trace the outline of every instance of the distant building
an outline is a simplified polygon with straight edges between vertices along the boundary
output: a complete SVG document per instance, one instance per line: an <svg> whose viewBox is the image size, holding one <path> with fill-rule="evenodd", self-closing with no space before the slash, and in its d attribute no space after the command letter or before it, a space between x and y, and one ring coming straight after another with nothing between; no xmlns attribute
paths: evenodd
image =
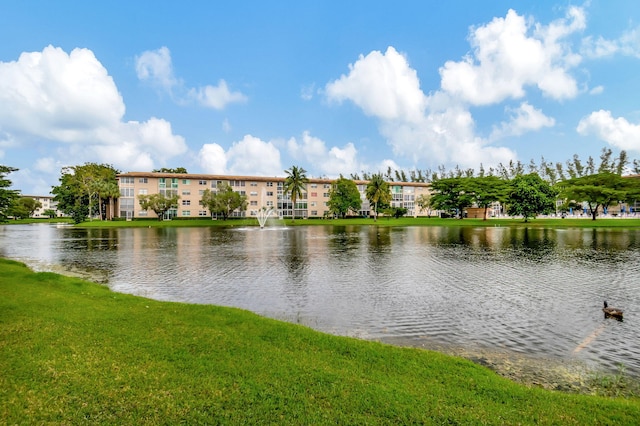
<svg viewBox="0 0 640 426"><path fill-rule="evenodd" d="M20 195L23 197L28 197L40 202L42 206L36 209L31 217L36 218L48 218L49 216L43 212L51 210L55 211L55 217L65 217L66 215L62 212L57 209L57 202L53 200L54 197L50 195Z"/></svg>
<svg viewBox="0 0 640 426"><path fill-rule="evenodd" d="M235 191L247 196L247 211L234 211L232 217L254 217L262 207L273 208L276 216L280 218L293 217L294 207L289 195L284 193L284 177L239 176L199 174L183 174L144 172L119 173L117 177L120 190L120 197L117 202L117 216L128 219L150 217L157 218L155 212L142 210L137 196L159 193L167 195L176 194L180 196L178 207L167 212L166 218L212 217L212 213L199 203L206 188L215 191L221 184L227 184ZM328 202L330 189L334 180L310 178L302 197L296 200L295 216L305 218L321 218L329 214ZM429 193L430 184L413 182L389 182L392 195L391 207L403 207L407 209L407 216L416 216L422 214L415 204L416 197ZM362 206L357 215L368 216L372 214L371 207L365 195L368 181L355 181L361 195Z"/></svg>

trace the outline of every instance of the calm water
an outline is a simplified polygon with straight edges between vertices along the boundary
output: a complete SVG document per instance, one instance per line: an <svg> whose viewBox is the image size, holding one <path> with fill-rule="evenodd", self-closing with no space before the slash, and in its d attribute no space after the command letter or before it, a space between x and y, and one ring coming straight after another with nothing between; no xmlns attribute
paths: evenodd
<svg viewBox="0 0 640 426"><path fill-rule="evenodd" d="M459 228L419 227L409 228L345 227L279 227L232 229L206 228L77 229L44 225L0 226L0 256L22 260L37 270L48 270L61 265L67 269L88 270L115 290L161 300L215 304L244 308L277 319L298 322L326 332L369 339L403 342L430 348L456 347L507 351L559 361L579 361L598 368L615 371L621 362L629 373L640 378L640 231L559 229ZM601 307L603 300L626 311L624 322L603 319ZM593 340L577 353L576 348L589 337Z"/></svg>

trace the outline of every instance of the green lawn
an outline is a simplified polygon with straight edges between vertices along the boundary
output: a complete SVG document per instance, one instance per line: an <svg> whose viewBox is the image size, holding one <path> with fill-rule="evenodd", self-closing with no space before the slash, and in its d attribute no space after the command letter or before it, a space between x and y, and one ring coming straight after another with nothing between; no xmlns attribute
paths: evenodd
<svg viewBox="0 0 640 426"><path fill-rule="evenodd" d="M552 228L640 228L640 218L625 218L621 219L611 218L593 220L587 219L556 219L538 218L525 222L521 219L490 219L486 220L478 219L448 219L419 217L390 218L380 217L377 221L367 218L329 219L298 219L270 220L266 226L304 226L323 225L342 226L355 225L359 226L372 225L385 227L390 226L435 226L456 227L460 226L481 227L492 227L496 226L505 227ZM86 228L115 227L234 227L259 226L256 218L216 220L204 219L177 219L166 221L150 220L119 221L103 221L97 220L84 222L74 226Z"/></svg>
<svg viewBox="0 0 640 426"><path fill-rule="evenodd" d="M568 394L518 385L468 361L432 352L328 335L297 325L267 319L242 310L212 306L161 302L112 292L103 286L51 273L33 273L22 264L0 258L0 418L4 424L390 424L637 424L640 414L640 400Z"/></svg>

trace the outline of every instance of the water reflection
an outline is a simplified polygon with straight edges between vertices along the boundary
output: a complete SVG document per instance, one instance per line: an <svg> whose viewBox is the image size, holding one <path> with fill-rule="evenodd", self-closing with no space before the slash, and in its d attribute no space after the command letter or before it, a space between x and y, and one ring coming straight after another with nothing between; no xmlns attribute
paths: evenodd
<svg viewBox="0 0 640 426"><path fill-rule="evenodd" d="M327 332L372 339L398 339L431 348L454 347L496 349L559 360L580 360L615 371L622 362L630 373L640 376L640 328L636 326L640 304L639 231L634 230L435 227L282 227L218 229L202 228L81 229L15 225L0 227L0 255L22 260L40 270L56 265L104 272L112 289L162 300L217 304L245 308L267 316L305 324ZM605 299L625 311L625 322L604 321L601 308ZM595 339L578 352L574 351L586 338L602 328Z"/></svg>

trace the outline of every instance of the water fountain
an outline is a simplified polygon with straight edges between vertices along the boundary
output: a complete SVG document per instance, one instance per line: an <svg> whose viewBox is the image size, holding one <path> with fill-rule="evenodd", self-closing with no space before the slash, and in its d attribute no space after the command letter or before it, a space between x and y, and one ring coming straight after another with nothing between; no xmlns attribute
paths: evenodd
<svg viewBox="0 0 640 426"><path fill-rule="evenodd" d="M262 192L260 199L260 204L262 204L262 208L259 210L254 210L255 215L258 220L259 225L260 223L260 229L264 228L265 224L273 212L273 207L265 207L263 203L266 193L263 187Z"/></svg>
<svg viewBox="0 0 640 426"><path fill-rule="evenodd" d="M264 228L266 222L269 217L273 212L273 208L272 207L266 208L268 207L262 207L260 210L256 211L256 216L258 220L261 229Z"/></svg>

